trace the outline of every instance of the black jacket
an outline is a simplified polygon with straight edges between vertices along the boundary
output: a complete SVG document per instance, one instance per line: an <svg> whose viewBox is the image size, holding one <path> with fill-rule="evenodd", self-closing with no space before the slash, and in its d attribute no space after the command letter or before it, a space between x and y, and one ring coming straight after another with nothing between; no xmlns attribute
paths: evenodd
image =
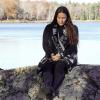
<svg viewBox="0 0 100 100"><path fill-rule="evenodd" d="M50 24L49 24L45 27L43 35L43 48L47 57L50 58L51 57L51 53L57 53L56 49L52 40L52 34L53 36L52 28L55 27ZM69 41L68 39L65 47L64 55L66 58L67 55L71 55L73 52L73 54L77 54L77 45L70 45ZM75 29L75 30L78 36L78 29L76 25L74 25Z"/></svg>

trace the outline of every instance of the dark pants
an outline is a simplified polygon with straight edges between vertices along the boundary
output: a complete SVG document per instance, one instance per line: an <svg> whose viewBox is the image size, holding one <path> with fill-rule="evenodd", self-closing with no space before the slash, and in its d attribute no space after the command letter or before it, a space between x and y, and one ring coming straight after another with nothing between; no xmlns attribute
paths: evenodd
<svg viewBox="0 0 100 100"><path fill-rule="evenodd" d="M68 68L67 66L69 65L65 65L67 64L63 62L65 61L60 60L56 62L49 62L49 61L44 64L43 75L43 79L45 87L48 91L50 93L56 92L59 87L61 84L65 76L65 70L69 69Z"/></svg>

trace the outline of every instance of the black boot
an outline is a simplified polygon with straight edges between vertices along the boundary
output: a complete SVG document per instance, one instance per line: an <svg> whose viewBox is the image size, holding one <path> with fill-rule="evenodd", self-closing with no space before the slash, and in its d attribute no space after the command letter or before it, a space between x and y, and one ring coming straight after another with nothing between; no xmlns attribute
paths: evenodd
<svg viewBox="0 0 100 100"><path fill-rule="evenodd" d="M47 94L46 97L47 100L53 100L53 96L50 92L50 94Z"/></svg>

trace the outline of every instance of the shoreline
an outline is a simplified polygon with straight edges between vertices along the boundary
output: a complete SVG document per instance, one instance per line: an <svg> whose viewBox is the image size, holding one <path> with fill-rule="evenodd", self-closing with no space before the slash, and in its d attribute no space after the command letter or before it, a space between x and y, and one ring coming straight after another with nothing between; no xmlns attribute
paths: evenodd
<svg viewBox="0 0 100 100"><path fill-rule="evenodd" d="M0 23L49 23L51 21L42 20L36 21L32 21L20 20L22 21L18 20L5 20L1 21L0 19ZM74 22L100 22L100 20L71 20Z"/></svg>

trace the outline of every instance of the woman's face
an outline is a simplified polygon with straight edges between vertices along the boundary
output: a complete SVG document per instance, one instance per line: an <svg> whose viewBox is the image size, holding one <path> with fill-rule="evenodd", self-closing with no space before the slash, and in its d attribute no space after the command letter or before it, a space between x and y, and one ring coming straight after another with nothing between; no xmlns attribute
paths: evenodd
<svg viewBox="0 0 100 100"><path fill-rule="evenodd" d="M64 25L67 18L66 14L61 12L59 14L58 12L57 18L57 22L59 26L63 26Z"/></svg>

